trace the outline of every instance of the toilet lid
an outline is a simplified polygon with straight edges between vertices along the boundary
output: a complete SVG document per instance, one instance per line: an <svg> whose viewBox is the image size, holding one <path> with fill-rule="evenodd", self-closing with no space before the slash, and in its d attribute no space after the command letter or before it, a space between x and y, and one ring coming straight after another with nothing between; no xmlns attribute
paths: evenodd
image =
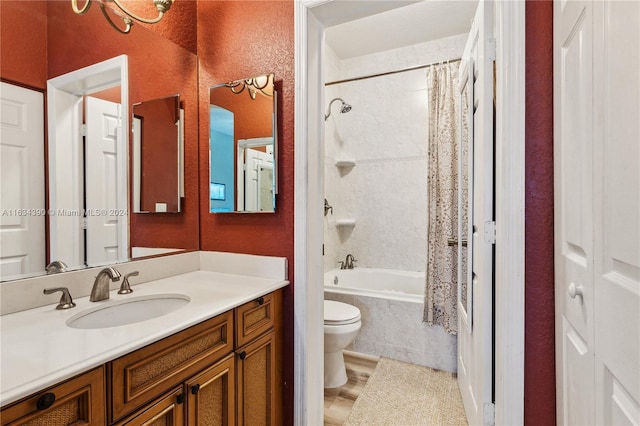
<svg viewBox="0 0 640 426"><path fill-rule="evenodd" d="M335 301L325 300L324 303L324 323L331 325L350 324L359 321L361 317L360 311L357 307L344 303Z"/></svg>

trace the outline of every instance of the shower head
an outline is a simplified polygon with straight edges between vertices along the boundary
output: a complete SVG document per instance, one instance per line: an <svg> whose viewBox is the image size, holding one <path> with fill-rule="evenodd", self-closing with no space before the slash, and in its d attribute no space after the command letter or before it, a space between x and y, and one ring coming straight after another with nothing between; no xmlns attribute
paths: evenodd
<svg viewBox="0 0 640 426"><path fill-rule="evenodd" d="M339 101L342 103L340 111L340 113L346 113L350 111L351 111L352 107L351 105L346 103L343 99L339 98L334 98L330 103L324 118L325 122L331 114L331 107L334 102Z"/></svg>

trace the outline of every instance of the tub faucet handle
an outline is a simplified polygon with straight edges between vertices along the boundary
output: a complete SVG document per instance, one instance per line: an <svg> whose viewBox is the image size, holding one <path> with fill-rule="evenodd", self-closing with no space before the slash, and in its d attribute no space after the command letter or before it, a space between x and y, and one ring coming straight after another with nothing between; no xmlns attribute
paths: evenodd
<svg viewBox="0 0 640 426"><path fill-rule="evenodd" d="M341 270L345 269L345 262L343 261L338 261L339 266L340 264L340 268Z"/></svg>

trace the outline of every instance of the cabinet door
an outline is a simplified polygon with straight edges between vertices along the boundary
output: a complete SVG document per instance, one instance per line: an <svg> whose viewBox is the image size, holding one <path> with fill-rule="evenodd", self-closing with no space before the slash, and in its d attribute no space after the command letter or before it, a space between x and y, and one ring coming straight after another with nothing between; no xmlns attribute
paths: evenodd
<svg viewBox="0 0 640 426"><path fill-rule="evenodd" d="M131 418L121 422L116 426L180 426L184 425L184 402L185 396L183 388L179 387L166 396L154 403L149 407Z"/></svg>
<svg viewBox="0 0 640 426"><path fill-rule="evenodd" d="M0 415L2 425L57 426L102 426L106 424L105 407L105 396L104 371L102 366L82 375L34 395L3 410Z"/></svg>
<svg viewBox="0 0 640 426"><path fill-rule="evenodd" d="M231 354L220 362L202 372L186 383L188 407L188 426L212 426L235 425L235 366L234 355Z"/></svg>
<svg viewBox="0 0 640 426"><path fill-rule="evenodd" d="M119 420L133 411L169 391L195 374L231 352L233 337L233 312L229 311L214 318L196 325L182 332L173 335L115 360L111 364L112 420Z"/></svg>
<svg viewBox="0 0 640 426"><path fill-rule="evenodd" d="M281 424L279 405L280 403L279 370L277 366L278 351L276 345L276 334L272 331L237 351L237 383L238 425L250 425L261 426L272 425L276 426Z"/></svg>

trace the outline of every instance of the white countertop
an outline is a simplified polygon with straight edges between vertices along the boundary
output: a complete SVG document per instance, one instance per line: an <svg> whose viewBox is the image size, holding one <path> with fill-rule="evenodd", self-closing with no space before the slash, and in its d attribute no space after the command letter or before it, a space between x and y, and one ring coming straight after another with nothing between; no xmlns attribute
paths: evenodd
<svg viewBox="0 0 640 426"><path fill-rule="evenodd" d="M288 281L204 271L195 271L133 286L134 293L127 295L118 295L116 291L110 292L110 299L102 302L90 302L88 297L73 299L77 306L67 310L56 310L58 292L50 305L0 317L0 407L43 389L206 320L287 285ZM187 295L191 301L182 308L163 316L140 322L116 327L97 329L77 329L66 326L67 320L81 311L115 300L158 293Z"/></svg>

